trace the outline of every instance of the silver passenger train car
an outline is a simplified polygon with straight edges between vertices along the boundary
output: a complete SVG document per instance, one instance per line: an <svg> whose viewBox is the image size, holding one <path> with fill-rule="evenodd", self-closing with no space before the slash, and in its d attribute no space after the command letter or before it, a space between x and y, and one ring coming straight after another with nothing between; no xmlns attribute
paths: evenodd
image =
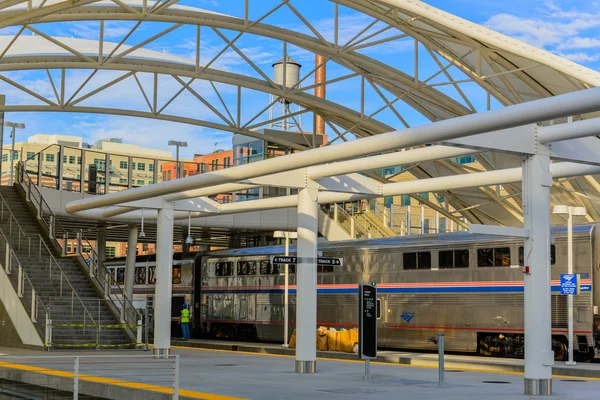
<svg viewBox="0 0 600 400"><path fill-rule="evenodd" d="M446 333L446 350L504 357L522 357L524 340L523 247L523 239L456 233L321 243L319 249L325 257L340 257L344 259L343 267L318 267L318 326L350 328L358 325L357 284L361 281L378 283L377 308L379 347L410 349L434 349L435 345L428 339L440 332ZM216 337L270 341L283 341L283 266L270 265L270 256L283 254L282 246L208 252L197 256L194 278L193 326L196 333ZM579 359L592 359L600 349L600 239L597 224L574 227L574 271L582 276L582 293L574 298L574 346ZM565 359L567 344L567 298L559 294L560 274L567 272L567 237L565 227L552 228L551 267L552 291L552 325L553 347L557 359ZM290 334L293 330L295 314L295 266L290 266Z"/></svg>

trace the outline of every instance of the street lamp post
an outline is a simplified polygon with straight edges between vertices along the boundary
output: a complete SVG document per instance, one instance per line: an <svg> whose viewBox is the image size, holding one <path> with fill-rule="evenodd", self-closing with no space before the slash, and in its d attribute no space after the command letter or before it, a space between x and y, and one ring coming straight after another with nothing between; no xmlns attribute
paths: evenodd
<svg viewBox="0 0 600 400"><path fill-rule="evenodd" d="M176 146L176 179L179 179L181 176L179 160L179 151L180 147L184 147L184 148L188 146L187 142L174 141L172 140L168 142L169 147L170 146Z"/></svg>
<svg viewBox="0 0 600 400"><path fill-rule="evenodd" d="M587 215L586 209L583 207L574 207L563 205L556 205L553 210L553 214L558 215L568 215L568 267L567 274L573 274L573 248L572 225L572 216L583 216ZM576 365L576 363L573 359L573 295L569 294L567 298L568 304L568 358L567 365Z"/></svg>
<svg viewBox="0 0 600 400"><path fill-rule="evenodd" d="M12 128L11 135L12 142L10 156L9 154L10 160L10 186L14 185L13 184L14 176L14 172L15 144L16 129L24 129L26 124L20 123L16 123L5 121L3 125L8 128Z"/></svg>
<svg viewBox="0 0 600 400"><path fill-rule="evenodd" d="M285 263L284 268L284 342L283 346L288 348L289 318L288 302L289 296L289 265ZM274 231L274 238L285 238L285 256L289 256L289 249L290 239L297 239L297 232L293 231L290 232L286 231Z"/></svg>

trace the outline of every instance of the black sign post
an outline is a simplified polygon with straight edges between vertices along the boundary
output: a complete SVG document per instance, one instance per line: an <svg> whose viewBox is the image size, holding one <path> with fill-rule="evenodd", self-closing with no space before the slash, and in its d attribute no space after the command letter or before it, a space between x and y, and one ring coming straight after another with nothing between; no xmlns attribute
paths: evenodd
<svg viewBox="0 0 600 400"><path fill-rule="evenodd" d="M377 290L375 284L369 285L361 282L359 286L359 359L365 360L365 374L364 379L370 379L369 368L370 370L370 360L377 358Z"/></svg>

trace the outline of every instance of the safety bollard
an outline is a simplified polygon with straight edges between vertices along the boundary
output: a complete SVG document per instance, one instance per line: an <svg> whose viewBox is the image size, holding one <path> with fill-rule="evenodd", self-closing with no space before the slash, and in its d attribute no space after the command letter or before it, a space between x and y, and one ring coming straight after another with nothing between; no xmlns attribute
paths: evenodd
<svg viewBox="0 0 600 400"><path fill-rule="evenodd" d="M444 368L444 334L442 333L438 333L438 339L437 337L438 345L438 358L439 380L439 386L442 387L444 386L445 371Z"/></svg>

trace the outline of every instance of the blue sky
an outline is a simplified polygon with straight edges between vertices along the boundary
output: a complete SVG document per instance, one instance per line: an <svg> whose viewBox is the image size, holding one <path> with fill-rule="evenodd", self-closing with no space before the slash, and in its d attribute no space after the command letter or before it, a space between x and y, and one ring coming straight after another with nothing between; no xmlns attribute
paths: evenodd
<svg viewBox="0 0 600 400"><path fill-rule="evenodd" d="M600 69L600 5L596 1L486 0L428 0L429 4L588 66L593 69ZM216 147L229 149L231 134L194 126L125 117L88 114L54 114L28 113L7 115L5 119L25 122L28 128L18 134L17 141L38 133L82 135L89 143L103 137L122 137L126 142L166 149L168 139L185 140L191 144L183 155L211 152ZM266 72L270 71L270 65L282 56L281 43L248 34L237 42L251 60ZM378 46L361 52L409 73L413 72L412 41L400 40L383 46ZM105 105L143 110L147 108L134 80L130 79L114 90L90 99L89 105ZM292 0L292 4L330 40L333 35L333 3L325 0ZM186 58L194 58L194 46L191 40L195 35L195 27L183 26L146 48ZM37 25L38 29L48 34L94 40L98 38L98 23L78 23ZM360 80L355 79L335 84L328 88L328 98L353 109L358 109ZM184 116L201 116L216 122L214 114L186 93L173 102L166 110ZM341 6L341 41L347 40L370 23L371 19ZM180 4L205 8L213 11L242 16L243 0L220 1L212 0L182 0ZM25 84L36 92L54 95L44 72L10 73L10 78ZM213 66L230 71L257 77L257 73L233 51L228 51ZM263 22L310 33L292 11L284 7ZM247 120L269 103L268 95L245 90L242 117ZM206 62L226 44L207 28L203 28L202 62ZM134 23L109 22L106 26L107 40L119 42ZM163 24L143 24L126 43L134 44L167 27ZM479 111L484 106L485 93L473 84L460 85ZM199 82L192 86L220 111L226 113L209 84ZM397 103L398 110L411 126L426 123L426 119L406 105ZM310 69L315 55L290 45L288 49L291 55L303 64L305 73ZM280 0L254 0L250 19L256 19ZM372 89L367 88L365 113L369 114L380 108L383 102ZM182 86L167 76L159 101L165 103ZM377 117L395 129L404 127L390 110L378 113ZM226 85L216 85L227 104L235 104L236 92ZM437 66L425 55L418 74L425 76L435 73ZM6 85L0 85L0 90L6 92L8 104L26 101ZM330 64L329 79L350 73L342 66ZM74 82L82 82L92 71L73 71L70 76ZM89 84L96 87L119 74L106 73ZM142 86L148 89L152 77L140 75ZM439 87L443 92L455 98L459 98L450 87ZM459 71L449 69L455 79L465 78ZM304 117L305 130L312 125L312 118ZM234 38L236 32L221 31L228 39ZM51 71L54 80L59 81L59 71ZM4 29L0 35L11 33L15 29ZM376 25L371 32L384 25ZM266 119L265 114L256 120Z"/></svg>

